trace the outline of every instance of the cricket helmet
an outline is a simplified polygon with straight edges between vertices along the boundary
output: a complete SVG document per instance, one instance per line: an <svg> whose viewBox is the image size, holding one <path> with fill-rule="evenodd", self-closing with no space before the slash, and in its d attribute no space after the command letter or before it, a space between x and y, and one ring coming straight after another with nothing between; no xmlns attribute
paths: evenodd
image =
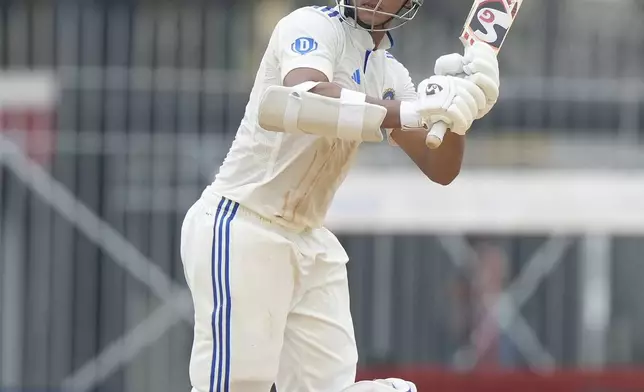
<svg viewBox="0 0 644 392"><path fill-rule="evenodd" d="M383 31L391 31L401 26L414 19L425 0L409 0L404 2L398 12L394 14L378 10L381 4L385 0L372 0L371 3L376 3L373 8L356 5L358 0L336 0L336 3L345 19L345 22L356 28L372 32ZM378 15L388 17L387 21L379 25L369 24L362 21L358 18L358 11L365 11L373 13L374 17Z"/></svg>

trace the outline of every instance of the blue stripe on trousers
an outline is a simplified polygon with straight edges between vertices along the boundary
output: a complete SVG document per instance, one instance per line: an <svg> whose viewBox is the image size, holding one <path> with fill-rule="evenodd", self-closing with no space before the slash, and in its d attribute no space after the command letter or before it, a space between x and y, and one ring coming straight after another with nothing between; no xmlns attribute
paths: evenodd
<svg viewBox="0 0 644 392"><path fill-rule="evenodd" d="M234 203L233 209L226 223L226 240L225 264L226 272L225 285L226 301L227 305L226 310L226 346L228 350L226 357L226 369L224 381L224 392L229 392L230 378L230 361L231 357L230 352L231 343L230 345L231 325L231 310L232 306L231 302L230 279L230 250L229 252L230 244L230 225L237 212L239 205L238 203Z"/></svg>
<svg viewBox="0 0 644 392"><path fill-rule="evenodd" d="M229 392L230 360L230 318L231 314L229 268L230 223L236 214L239 204L226 199L222 198L217 209L213 231L213 240L211 260L212 279L214 302L212 317L213 349L210 378L210 392ZM225 332L226 338L222 338Z"/></svg>

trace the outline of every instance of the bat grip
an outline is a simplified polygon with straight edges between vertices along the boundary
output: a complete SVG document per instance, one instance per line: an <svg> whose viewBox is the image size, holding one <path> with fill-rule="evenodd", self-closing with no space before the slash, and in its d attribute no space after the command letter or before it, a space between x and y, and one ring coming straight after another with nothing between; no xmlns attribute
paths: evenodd
<svg viewBox="0 0 644 392"><path fill-rule="evenodd" d="M426 145L431 149L435 149L439 147L442 143L444 137L449 126L444 122L441 121L433 124L427 136L426 141Z"/></svg>

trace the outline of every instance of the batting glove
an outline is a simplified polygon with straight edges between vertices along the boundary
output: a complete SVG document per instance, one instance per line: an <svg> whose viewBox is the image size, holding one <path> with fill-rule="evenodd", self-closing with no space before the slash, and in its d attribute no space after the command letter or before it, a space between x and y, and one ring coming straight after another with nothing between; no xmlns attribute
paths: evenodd
<svg viewBox="0 0 644 392"><path fill-rule="evenodd" d="M481 42L476 42L471 46L466 46L463 56L457 53L442 56L436 61L434 70L436 75L460 76L475 83L484 92L486 100L485 106L480 109L476 115L476 119L480 119L490 112L498 100L500 92L500 76L498 60L494 51L489 45Z"/></svg>
<svg viewBox="0 0 644 392"><path fill-rule="evenodd" d="M469 80L452 76L434 76L424 80L418 85L417 94L418 99L414 102L402 102L401 107L401 114L409 110L415 111L428 125L441 121L447 124L451 131L460 135L465 135L470 128L477 114L487 102L482 90L475 84Z"/></svg>

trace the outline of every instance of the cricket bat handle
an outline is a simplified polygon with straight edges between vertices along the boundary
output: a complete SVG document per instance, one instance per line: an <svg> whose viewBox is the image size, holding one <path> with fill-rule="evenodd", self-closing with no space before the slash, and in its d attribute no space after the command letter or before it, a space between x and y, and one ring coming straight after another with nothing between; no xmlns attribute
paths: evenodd
<svg viewBox="0 0 644 392"><path fill-rule="evenodd" d="M442 143L445 135L449 126L446 123L441 121L433 124L427 136L426 141L426 145L431 149L435 149L439 147Z"/></svg>

